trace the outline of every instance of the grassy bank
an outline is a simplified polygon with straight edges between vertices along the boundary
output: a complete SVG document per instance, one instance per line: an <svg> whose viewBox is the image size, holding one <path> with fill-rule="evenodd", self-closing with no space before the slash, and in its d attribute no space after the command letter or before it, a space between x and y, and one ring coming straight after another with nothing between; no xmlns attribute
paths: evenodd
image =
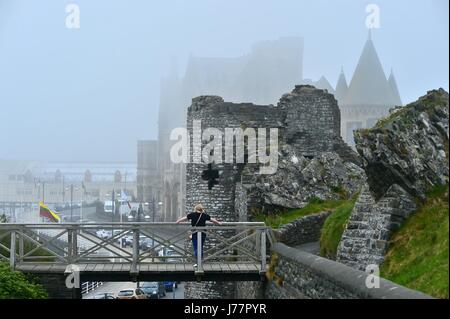
<svg viewBox="0 0 450 319"><path fill-rule="evenodd" d="M418 290L439 298L449 298L449 292L448 284L449 274L449 218L448 185L434 188L428 195L427 201L420 207L418 211L405 222L400 229L393 234L385 261L381 267L381 276L392 281L407 287Z"/></svg>
<svg viewBox="0 0 450 319"><path fill-rule="evenodd" d="M336 257L337 248L341 239L343 233L356 201L357 197L357 196L349 200L345 201L333 211L333 212L326 220L323 226L320 241L320 255L327 258L331 259L335 259Z"/></svg>
<svg viewBox="0 0 450 319"><path fill-rule="evenodd" d="M305 216L314 214L326 211L335 211L339 207L348 202L348 200L332 200L326 201L316 198L310 201L305 207L299 209L295 209L289 210L285 212L280 212L268 215L261 214L255 215L255 220L258 221L265 222L269 226L276 229L283 225Z"/></svg>

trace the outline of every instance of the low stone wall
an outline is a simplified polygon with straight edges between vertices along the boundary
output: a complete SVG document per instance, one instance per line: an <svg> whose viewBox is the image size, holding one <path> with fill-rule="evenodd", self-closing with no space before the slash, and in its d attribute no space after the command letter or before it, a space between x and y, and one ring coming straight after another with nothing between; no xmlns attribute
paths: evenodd
<svg viewBox="0 0 450 319"><path fill-rule="evenodd" d="M63 274L46 274L32 274L32 276L36 278L38 282L42 285L47 292L50 299L82 299L81 289L70 289L66 288L65 279L66 281L66 276Z"/></svg>
<svg viewBox="0 0 450 319"><path fill-rule="evenodd" d="M283 243L289 246L295 246L300 245L306 243L315 242L319 240L321 235L321 230L324 223L326 219L332 212L321 212L321 213L305 216L301 218L295 220L281 227L277 230L274 230L274 233L278 241Z"/></svg>
<svg viewBox="0 0 450 319"><path fill-rule="evenodd" d="M201 282L185 282L185 299L233 299L237 297L235 295L236 291L236 282L216 282L218 281L210 282L203 281Z"/></svg>
<svg viewBox="0 0 450 319"><path fill-rule="evenodd" d="M264 296L265 282L261 281L248 281L244 282L238 282L236 286L236 293L235 298L238 299L264 299Z"/></svg>
<svg viewBox="0 0 450 319"><path fill-rule="evenodd" d="M340 263L289 247L281 243L276 243L272 248L273 252L277 258L276 263L272 264L268 274L272 272L273 278L267 284L265 291L265 298L272 299L288 299L292 298L299 299L355 299L426 299L433 298L425 294L397 285L387 280L380 278L380 287L370 289L366 287L367 274Z"/></svg>

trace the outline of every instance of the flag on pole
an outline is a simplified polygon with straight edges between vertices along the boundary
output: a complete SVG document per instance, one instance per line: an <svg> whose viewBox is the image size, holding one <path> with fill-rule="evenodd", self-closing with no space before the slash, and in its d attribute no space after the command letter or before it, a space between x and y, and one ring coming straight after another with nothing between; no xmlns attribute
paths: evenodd
<svg viewBox="0 0 450 319"><path fill-rule="evenodd" d="M60 216L55 212L54 212L47 207L43 202L41 202L39 203L40 211L40 216L45 218L53 222L60 222L61 220Z"/></svg>

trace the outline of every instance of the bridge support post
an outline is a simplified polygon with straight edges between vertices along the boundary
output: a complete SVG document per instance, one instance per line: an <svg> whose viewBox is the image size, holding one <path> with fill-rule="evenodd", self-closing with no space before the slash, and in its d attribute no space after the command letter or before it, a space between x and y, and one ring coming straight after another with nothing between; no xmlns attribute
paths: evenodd
<svg viewBox="0 0 450 319"><path fill-rule="evenodd" d="M265 273L266 271L266 230L262 230L261 233L260 243L261 255L261 273Z"/></svg>
<svg viewBox="0 0 450 319"><path fill-rule="evenodd" d="M16 260L16 231L12 230L14 231L11 231L10 250L10 265L11 269L15 270Z"/></svg>
<svg viewBox="0 0 450 319"><path fill-rule="evenodd" d="M130 273L133 274L137 274L138 272L137 266L139 258L139 242L140 238L139 229L137 228L133 230L133 244L132 263Z"/></svg>
<svg viewBox="0 0 450 319"><path fill-rule="evenodd" d="M198 231L196 235L197 237L197 266L196 273L200 273L199 274L203 273L202 262L202 244L203 246L202 239L202 232Z"/></svg>
<svg viewBox="0 0 450 319"><path fill-rule="evenodd" d="M261 237L262 231L259 229L256 230L256 234L255 241L256 241L255 246L256 256L259 258L261 258Z"/></svg>
<svg viewBox="0 0 450 319"><path fill-rule="evenodd" d="M78 251L77 246L77 230L72 228L68 229L68 260L69 264L75 263L77 255Z"/></svg>
<svg viewBox="0 0 450 319"><path fill-rule="evenodd" d="M19 234L19 263L22 262L23 262L24 250L24 242L23 229Z"/></svg>

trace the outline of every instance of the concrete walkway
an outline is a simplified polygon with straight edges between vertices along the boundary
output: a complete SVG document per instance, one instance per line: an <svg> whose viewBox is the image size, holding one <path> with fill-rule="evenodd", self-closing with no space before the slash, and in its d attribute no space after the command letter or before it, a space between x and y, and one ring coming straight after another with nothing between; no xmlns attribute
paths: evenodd
<svg viewBox="0 0 450 319"><path fill-rule="evenodd" d="M318 242L309 242L311 243L307 243L293 247L296 249L310 253L315 255L319 255L320 253L320 243Z"/></svg>

